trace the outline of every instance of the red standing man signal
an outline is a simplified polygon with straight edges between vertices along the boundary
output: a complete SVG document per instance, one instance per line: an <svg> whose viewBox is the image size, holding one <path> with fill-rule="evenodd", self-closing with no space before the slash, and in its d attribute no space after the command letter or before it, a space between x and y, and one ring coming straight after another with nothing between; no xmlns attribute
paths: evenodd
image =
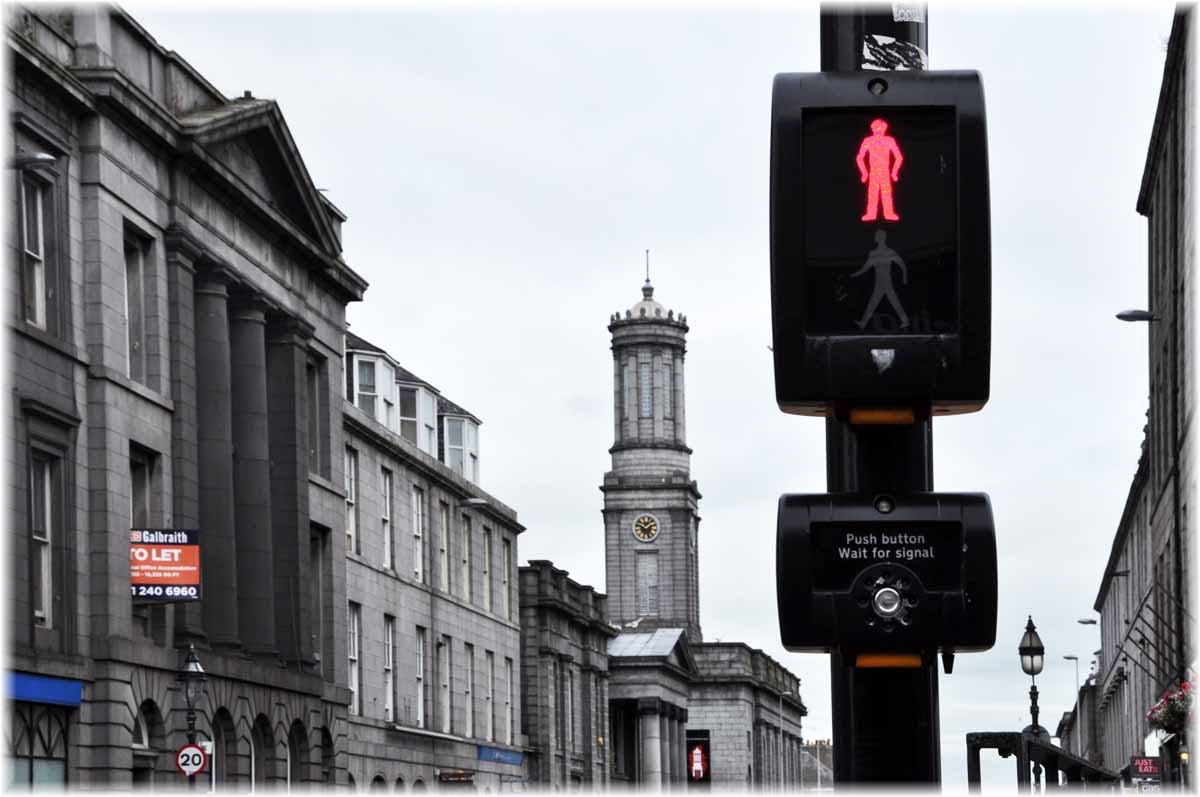
<svg viewBox="0 0 1200 797"><path fill-rule="evenodd" d="M898 172L904 159L894 138L885 134L888 127L887 122L876 118L870 125L873 134L862 140L856 159L862 182L868 183L867 212L861 217L861 221L875 221L878 216L878 205L882 199L884 219L890 221L898 221L899 217L894 210L892 184L898 180Z"/></svg>

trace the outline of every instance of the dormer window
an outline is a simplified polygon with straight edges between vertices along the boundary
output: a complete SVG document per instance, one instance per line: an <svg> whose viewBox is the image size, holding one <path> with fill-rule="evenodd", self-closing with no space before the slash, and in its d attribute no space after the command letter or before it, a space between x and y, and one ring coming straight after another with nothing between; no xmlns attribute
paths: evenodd
<svg viewBox="0 0 1200 797"><path fill-rule="evenodd" d="M417 409L417 398L418 390L414 388L408 388L400 387L399 392L400 418L400 432L401 436L417 445L417 430L418 426Z"/></svg>
<svg viewBox="0 0 1200 797"><path fill-rule="evenodd" d="M477 482L479 473L478 452L478 425L470 419L462 418L446 417L444 422L445 444L445 464L455 472L472 482Z"/></svg>
<svg viewBox="0 0 1200 797"><path fill-rule="evenodd" d="M464 429L465 421L461 419L447 419L446 424L447 439L446 444L446 464L458 474L463 475L464 467L465 434Z"/></svg>
<svg viewBox="0 0 1200 797"><path fill-rule="evenodd" d="M376 418L376 370L374 361L359 359L358 364L358 390L356 400L357 406L373 418Z"/></svg>

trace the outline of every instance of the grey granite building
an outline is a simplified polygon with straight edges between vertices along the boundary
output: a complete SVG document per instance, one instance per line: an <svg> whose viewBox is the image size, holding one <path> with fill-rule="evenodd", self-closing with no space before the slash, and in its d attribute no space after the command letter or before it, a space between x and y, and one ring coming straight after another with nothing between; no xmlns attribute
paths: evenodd
<svg viewBox="0 0 1200 797"><path fill-rule="evenodd" d="M1090 695L1080 694L1080 725L1086 725L1087 751L1093 761L1129 777L1130 756L1161 755L1162 783L1178 783L1183 777L1182 753L1188 748L1187 729L1151 730L1145 716L1166 690L1178 690L1182 681L1194 678L1196 607L1192 566L1196 551L1197 442L1192 428L1196 391L1196 255L1195 198L1196 106L1195 97L1197 14L1195 3L1177 5L1167 48L1160 92L1136 208L1148 221L1148 310L1153 317L1148 329L1149 401L1146 437L1095 600L1102 638ZM1094 720L1089 724L1088 697L1095 703Z"/></svg>
<svg viewBox="0 0 1200 797"><path fill-rule="evenodd" d="M789 786L799 781L801 722L806 710L798 694L799 680L764 653L743 644L703 643L699 617L699 490L690 475L690 450L686 442L684 371L687 321L656 301L648 278L640 302L609 319L614 361L614 444L610 450L612 465L603 482L609 620L621 631L609 644L612 781L667 787L687 784L737 788Z"/></svg>
<svg viewBox="0 0 1200 797"><path fill-rule="evenodd" d="M344 782L347 703L342 409L338 397L346 303L360 299L367 284L341 260L340 226L346 218L316 190L276 102L247 96L230 100L118 8L102 6L67 8L5 6L9 119L15 148L8 277L19 300L8 304L10 455L9 576L5 581L11 651L5 709L7 754L18 782L119 788L181 786L172 754L185 741L185 703L176 679L185 646L194 643L209 680L199 707L198 735L213 753L209 777L221 788ZM199 529L202 601L146 605L131 599L131 529Z"/></svg>
<svg viewBox="0 0 1200 797"><path fill-rule="evenodd" d="M346 661L349 689L348 780L358 788L399 792L455 786L491 793L521 789L525 779L517 570L517 537L523 530L513 510L479 488L479 420L404 368L380 348L348 332L345 337L346 394L343 405L346 536Z"/></svg>
<svg viewBox="0 0 1200 797"><path fill-rule="evenodd" d="M546 560L534 560L519 570L522 644L522 726L530 746L528 768L530 781L541 789L604 791L609 783L609 701L608 642L616 633L607 622L606 599L588 586L579 585Z"/></svg>

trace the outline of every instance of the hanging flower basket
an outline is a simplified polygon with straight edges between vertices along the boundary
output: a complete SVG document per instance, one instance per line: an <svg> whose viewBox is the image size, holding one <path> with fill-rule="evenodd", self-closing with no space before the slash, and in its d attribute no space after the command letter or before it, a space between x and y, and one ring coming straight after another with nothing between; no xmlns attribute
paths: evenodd
<svg viewBox="0 0 1200 797"><path fill-rule="evenodd" d="M1147 715L1147 719L1151 728L1160 729L1168 733L1180 733L1186 728L1190 715L1192 700L1189 684L1185 680L1177 690L1167 690L1160 699L1150 710Z"/></svg>

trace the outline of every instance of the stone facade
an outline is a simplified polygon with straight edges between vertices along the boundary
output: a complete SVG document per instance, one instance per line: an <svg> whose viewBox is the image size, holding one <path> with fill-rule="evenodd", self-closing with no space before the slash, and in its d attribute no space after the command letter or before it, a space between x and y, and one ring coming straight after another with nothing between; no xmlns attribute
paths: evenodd
<svg viewBox="0 0 1200 797"><path fill-rule="evenodd" d="M531 748L528 767L530 781L542 789L606 790L609 783L609 681L607 643L617 632L606 622L606 599L590 587L579 585L546 560L533 560L520 569L520 602L522 641L521 727Z"/></svg>
<svg viewBox="0 0 1200 797"><path fill-rule="evenodd" d="M347 357L357 374L379 377L349 385L358 402L342 404L347 480L343 510L352 517L345 553L348 670L351 689L347 768L356 787L403 792L451 783L493 793L512 790L525 781L521 696L521 660L516 553L517 535L523 531L515 512L467 478L471 471L450 467L435 454L446 451L446 416L433 426L444 431L441 447L423 440L401 420L421 399L404 400L386 380L439 397L435 388L402 368L384 350L347 334ZM437 401L460 417L478 420L450 402ZM389 402L402 412L387 412Z"/></svg>
<svg viewBox="0 0 1200 797"><path fill-rule="evenodd" d="M689 731L704 730L710 734L710 756L713 781L729 787L762 788L795 788L800 780L802 721L807 712L799 694L800 680L762 651L741 643L714 643L691 646L699 674L692 684L689 700Z"/></svg>
<svg viewBox="0 0 1200 797"><path fill-rule="evenodd" d="M183 648L193 642L209 678L196 729L214 755L209 777L225 784L344 782L345 763L333 746L347 734L344 605L342 474L339 408L327 398L337 392L346 303L360 299L367 285L340 258L340 214L312 185L277 105L270 100L224 98L179 56L160 47L127 14L113 7L31 8L5 7L11 120L19 180L10 215L9 329L11 418L10 637L9 755L21 778L108 788L179 783L171 753L186 739L184 700L176 681ZM203 601L145 606L130 599L130 528L200 529ZM22 733L34 725L57 729L48 738Z"/></svg>
<svg viewBox="0 0 1200 797"><path fill-rule="evenodd" d="M1190 566L1195 549L1196 443L1191 428L1195 404L1196 301L1195 264L1195 144L1196 6L1182 4L1176 8L1137 209L1148 221L1149 261L1149 365L1150 402L1146 440L1094 606L1100 614L1102 645L1094 676L1095 732L1086 746L1094 762L1126 773L1131 755L1156 754L1157 741L1146 744L1150 731L1144 717L1164 691L1187 679L1195 653L1192 618L1196 617ZM1178 781L1185 733L1176 733L1162 740L1163 782Z"/></svg>

